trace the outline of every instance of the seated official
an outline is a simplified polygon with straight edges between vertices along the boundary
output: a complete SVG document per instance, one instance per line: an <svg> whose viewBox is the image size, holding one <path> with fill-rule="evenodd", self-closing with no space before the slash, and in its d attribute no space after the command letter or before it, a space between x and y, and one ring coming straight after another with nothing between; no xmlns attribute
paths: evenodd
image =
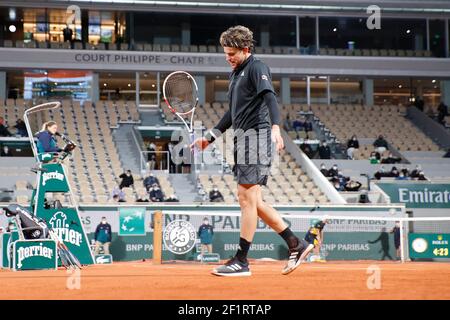
<svg viewBox="0 0 450 320"><path fill-rule="evenodd" d="M57 123L53 121L48 122L44 123L41 131L37 133L36 137L38 141L36 145L38 154L39 154L40 160L45 161L50 161L53 157L52 153L57 153L63 150L57 146L57 142L55 137L57 133L58 129Z"/></svg>

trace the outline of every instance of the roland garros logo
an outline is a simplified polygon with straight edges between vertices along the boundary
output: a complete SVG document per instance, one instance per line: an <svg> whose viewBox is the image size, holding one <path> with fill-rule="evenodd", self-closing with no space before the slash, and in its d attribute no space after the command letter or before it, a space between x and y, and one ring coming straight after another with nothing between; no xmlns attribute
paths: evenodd
<svg viewBox="0 0 450 320"><path fill-rule="evenodd" d="M46 247L45 248L41 242L40 245L26 247L22 247L18 249L17 254L18 260L17 265L18 269L22 267L22 263L25 259L38 256L39 257L47 258L48 259L52 259L53 255L54 255L53 250L53 249Z"/></svg>
<svg viewBox="0 0 450 320"><path fill-rule="evenodd" d="M56 171L54 172L47 172L43 173L43 183L42 181L43 186L45 186L47 181L50 180L55 180L64 181L64 176L63 174Z"/></svg>
<svg viewBox="0 0 450 320"><path fill-rule="evenodd" d="M197 233L195 229L192 224L186 221L182 220L174 220L165 227L163 234L163 238L164 244L171 253L178 254L183 254L189 252L195 246Z"/></svg>

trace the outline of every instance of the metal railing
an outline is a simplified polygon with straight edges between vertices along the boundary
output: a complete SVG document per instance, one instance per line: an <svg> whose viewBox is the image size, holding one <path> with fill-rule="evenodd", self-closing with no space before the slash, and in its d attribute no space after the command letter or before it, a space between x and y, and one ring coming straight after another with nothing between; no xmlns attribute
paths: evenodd
<svg viewBox="0 0 450 320"><path fill-rule="evenodd" d="M140 151L140 166L141 172L150 171L162 171L169 174L170 168L170 158L169 160L170 155L168 151ZM155 154L155 160L149 160L149 154Z"/></svg>

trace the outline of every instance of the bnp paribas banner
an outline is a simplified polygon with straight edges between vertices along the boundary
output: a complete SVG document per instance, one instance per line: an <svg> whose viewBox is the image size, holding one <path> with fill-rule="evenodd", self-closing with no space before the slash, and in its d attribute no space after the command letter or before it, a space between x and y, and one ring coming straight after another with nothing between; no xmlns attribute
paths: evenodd
<svg viewBox="0 0 450 320"><path fill-rule="evenodd" d="M320 252L329 260L396 260L396 255L393 234L388 230L384 230L380 232L325 232L324 241ZM153 258L153 232L147 232L145 236L133 236L121 237L117 233L113 233L110 249L114 261L129 261L147 259ZM275 233L260 232L255 234L254 240L249 254L250 258L258 259L262 258L281 259L287 259L288 255L287 247L281 237ZM227 259L233 256L238 248L239 232L219 232L214 232L213 243L213 252L219 254L221 259ZM195 248L183 254L174 254L165 246L163 246L163 261L174 260L197 260L199 255ZM92 240L93 234L88 235Z"/></svg>
<svg viewBox="0 0 450 320"><path fill-rule="evenodd" d="M401 203L405 204L407 208L450 208L450 184L420 183L405 183L402 182L398 183L380 183L376 184L391 198L391 203Z"/></svg>

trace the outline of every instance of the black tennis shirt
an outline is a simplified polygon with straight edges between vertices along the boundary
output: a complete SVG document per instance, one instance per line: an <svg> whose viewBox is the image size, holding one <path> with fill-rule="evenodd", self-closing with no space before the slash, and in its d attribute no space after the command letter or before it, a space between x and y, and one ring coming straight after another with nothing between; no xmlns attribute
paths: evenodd
<svg viewBox="0 0 450 320"><path fill-rule="evenodd" d="M246 130L253 129L258 130L263 129L270 130L271 126L270 111L264 98L265 93L270 92L275 95L269 67L251 54L238 68L234 69L230 76L228 95L230 108L225 114L219 123L214 129L218 130L222 133L232 126L235 130L239 129Z"/></svg>

